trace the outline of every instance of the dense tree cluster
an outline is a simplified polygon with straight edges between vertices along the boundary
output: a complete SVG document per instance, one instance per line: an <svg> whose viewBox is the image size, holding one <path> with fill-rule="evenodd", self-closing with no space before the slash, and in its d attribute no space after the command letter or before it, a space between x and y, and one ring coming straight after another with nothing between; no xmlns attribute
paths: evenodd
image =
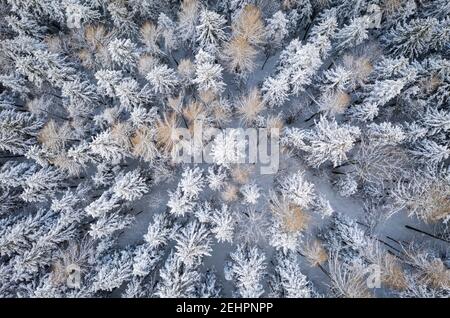
<svg viewBox="0 0 450 318"><path fill-rule="evenodd" d="M0 297L450 297L450 168L450 5L444 0L190 0L7 0L0 2ZM271 174L261 174L258 163L246 161L246 151L253 146L242 134L245 128L267 128L280 144L280 167ZM211 161L195 161L205 144ZM180 153L195 158L190 163L180 160ZM191 138L201 124L202 133Z"/></svg>

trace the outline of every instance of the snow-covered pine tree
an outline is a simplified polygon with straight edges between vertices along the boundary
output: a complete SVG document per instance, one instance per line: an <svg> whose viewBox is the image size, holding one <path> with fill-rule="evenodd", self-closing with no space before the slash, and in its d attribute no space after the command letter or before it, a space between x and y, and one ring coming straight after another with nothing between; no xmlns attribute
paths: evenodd
<svg viewBox="0 0 450 318"><path fill-rule="evenodd" d="M121 39L117 38L112 41L108 44L108 51L111 57L111 60L119 65L127 67L132 67L134 64L137 57L136 49L136 45L128 39Z"/></svg>
<svg viewBox="0 0 450 318"><path fill-rule="evenodd" d="M42 127L43 123L37 118L31 114L27 113L17 112L13 110L2 110L0 113L0 150L10 152L13 154L24 154L30 146L36 143L36 139L32 137L37 135L38 130Z"/></svg>
<svg viewBox="0 0 450 318"><path fill-rule="evenodd" d="M199 298L219 298L221 295L221 287L217 280L217 277L214 272L208 270L203 274L196 293L197 294Z"/></svg>
<svg viewBox="0 0 450 318"><path fill-rule="evenodd" d="M104 256L98 263L96 267L96 275L93 282L92 288L94 292L105 291L111 291L121 286L123 283L131 278L132 270L132 254L127 250L121 250Z"/></svg>
<svg viewBox="0 0 450 318"><path fill-rule="evenodd" d="M170 52L178 47L179 44L176 30L177 26L175 22L170 19L165 13L161 13L158 18L158 23L156 32L157 32L159 36L163 38L164 42L165 51Z"/></svg>
<svg viewBox="0 0 450 318"><path fill-rule="evenodd" d="M324 292L324 297L449 297L448 223L450 219L449 137L450 65L449 59L450 23L448 1L368 0L224 0L214 1L192 0L101 0L7 0L0 3L0 297L263 297L318 297L312 285ZM247 136L258 128L278 128L282 146L276 175L260 175L262 163L246 163ZM193 166L173 156L185 149L190 156L206 144L203 163ZM222 273L215 274L209 264L222 265L220 248L233 251ZM369 288L370 269L376 268L381 288ZM202 136L189 137L201 120ZM262 149L273 159L277 150ZM233 282L223 285L222 274ZM145 227L142 238L135 235Z"/></svg>
<svg viewBox="0 0 450 318"><path fill-rule="evenodd" d="M218 242L227 242L232 243L233 241L234 234L236 223L234 216L232 212L227 205L223 204L220 210L219 209L215 209L210 216L209 220L213 226L211 230Z"/></svg>
<svg viewBox="0 0 450 318"><path fill-rule="evenodd" d="M406 23L400 23L391 29L383 38L386 45L392 54L397 54L404 55L408 57L416 57L427 52L430 48L433 34L438 26L438 20L434 18L428 18L424 19L414 19Z"/></svg>
<svg viewBox="0 0 450 318"><path fill-rule="evenodd" d="M124 200L129 201L133 201L138 199L142 197L148 191L148 187L143 177L141 177L138 170L134 170L124 174L120 175L116 178L114 186L113 185L112 190L117 197Z"/></svg>
<svg viewBox="0 0 450 318"><path fill-rule="evenodd" d="M218 64L214 62L214 56L206 51L200 50L195 57L195 77L193 81L197 86L200 91L207 92L219 93L223 91L226 85L223 80L223 76L222 74L223 68Z"/></svg>
<svg viewBox="0 0 450 318"><path fill-rule="evenodd" d="M201 8L199 0L183 0L180 6L180 9L178 13L178 22L177 31L178 35L181 40L191 46L196 40L196 27L199 19L200 9Z"/></svg>
<svg viewBox="0 0 450 318"><path fill-rule="evenodd" d="M148 80L151 85L152 89L154 93L164 94L168 94L172 93L175 88L178 84L178 79L175 72L165 64L163 65L158 65L151 69L149 73L146 75L146 79Z"/></svg>
<svg viewBox="0 0 450 318"><path fill-rule="evenodd" d="M338 48L343 49L350 47L356 46L362 43L368 38L368 31L372 25L372 21L368 14L360 17L352 19L350 23L341 29L336 33L335 38L339 43L337 46Z"/></svg>

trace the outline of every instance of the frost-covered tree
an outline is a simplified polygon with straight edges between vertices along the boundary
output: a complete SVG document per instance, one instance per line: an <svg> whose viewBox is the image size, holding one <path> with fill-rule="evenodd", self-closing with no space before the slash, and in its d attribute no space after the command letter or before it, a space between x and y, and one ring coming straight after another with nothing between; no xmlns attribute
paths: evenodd
<svg viewBox="0 0 450 318"><path fill-rule="evenodd" d="M340 49L359 45L365 40L368 39L368 30L371 26L371 18L366 15L354 19L347 25L341 29L336 33L335 38L338 42L338 46Z"/></svg>
<svg viewBox="0 0 450 318"><path fill-rule="evenodd" d="M135 170L122 175L118 176L112 189L112 190L117 197L129 201L133 201L142 197L144 193L148 192L148 187L146 184L144 179L140 176L139 171Z"/></svg>
<svg viewBox="0 0 450 318"><path fill-rule="evenodd" d="M182 177L180 181L179 186L185 195L190 199L198 197L204 186L204 181L201 168L197 168L193 169L187 169L183 172Z"/></svg>
<svg viewBox="0 0 450 318"><path fill-rule="evenodd" d="M245 4L241 10L238 13L232 23L232 32L235 36L244 38L246 40L252 45L259 46L265 43L266 37L266 33L262 15L263 15L261 8L256 5L252 4Z"/></svg>
<svg viewBox="0 0 450 318"><path fill-rule="evenodd" d="M438 22L435 18L427 18L425 19L414 19L407 23L399 24L391 29L383 38L388 47L393 54L397 53L403 55L410 57L415 57L428 51L431 45L432 37Z"/></svg>
<svg viewBox="0 0 450 318"><path fill-rule="evenodd" d="M27 93L29 92L29 90L26 85L25 79L23 77L13 74L10 74L6 75L0 75L0 83L5 87L9 89L13 92L22 96Z"/></svg>
<svg viewBox="0 0 450 318"><path fill-rule="evenodd" d="M203 256L210 256L211 248L211 242L209 236L209 232L203 224L195 222L191 222L181 229L179 233L175 237L176 244L175 249L176 249L175 256L189 268L198 264Z"/></svg>
<svg viewBox="0 0 450 318"><path fill-rule="evenodd" d="M264 110L265 104L258 89L256 88L252 88L247 95L241 97L237 102L237 112L242 116L242 120L249 125L257 120L257 116Z"/></svg>
<svg viewBox="0 0 450 318"><path fill-rule="evenodd" d="M325 239L329 251L339 251L339 257L340 257L346 260L351 260L356 257L364 256L370 248L371 244L371 239L368 234L367 230L358 225L356 221L339 213L335 213L331 218L332 222L330 229L321 235ZM337 264L329 264L333 266Z"/></svg>
<svg viewBox="0 0 450 318"><path fill-rule="evenodd" d="M213 272L208 270L207 272L203 274L198 288L197 289L197 294L199 298L219 298L221 295L221 287L218 282L216 274Z"/></svg>
<svg viewBox="0 0 450 318"><path fill-rule="evenodd" d="M120 102L120 106L126 109L130 109L133 107L138 106L149 100L148 96L149 92L146 85L141 89L137 81L130 78L126 78L115 87L116 96L118 97Z"/></svg>
<svg viewBox="0 0 450 318"><path fill-rule="evenodd" d="M420 142L412 152L415 156L419 157L420 161L432 165L436 165L442 161L448 158L450 154L450 149L444 145L440 145L435 142L431 140L424 140Z"/></svg>
<svg viewBox="0 0 450 318"><path fill-rule="evenodd" d="M115 87L119 84L122 79L123 76L121 71L108 70L104 69L106 70L100 70L95 73L95 77L97 81L97 85L96 87L99 93L102 93L107 95L108 96L113 97L116 95L115 91Z"/></svg>
<svg viewBox="0 0 450 318"><path fill-rule="evenodd" d="M175 72L166 65L159 65L161 66L156 66L146 75L146 79L148 80L151 85L153 92L161 94L170 94L178 84L178 80Z"/></svg>
<svg viewBox="0 0 450 318"><path fill-rule="evenodd" d="M405 141L406 135L403 130L400 126L393 125L389 122L385 122L381 123L373 123L368 126L367 134L370 139L370 143L375 143L381 145L396 145L400 144Z"/></svg>
<svg viewBox="0 0 450 318"><path fill-rule="evenodd" d="M241 163L245 158L245 148L247 143L240 130L236 129L226 129L228 130L219 133L215 138L211 147L211 155L212 159L215 164L221 165L227 168L232 164Z"/></svg>
<svg viewBox="0 0 450 318"><path fill-rule="evenodd" d="M367 285L365 274L365 270L359 263L351 264L344 264L340 262L337 255L334 255L329 262L329 271L331 279L331 289L334 296L344 298L371 298L372 294Z"/></svg>
<svg viewBox="0 0 450 318"><path fill-rule="evenodd" d="M94 137L90 145L90 149L93 154L98 156L108 161L113 162L117 162L121 160L127 156L127 152L115 139L111 130L107 130L100 133Z"/></svg>
<svg viewBox="0 0 450 318"><path fill-rule="evenodd" d="M175 215L178 216L183 216L187 213L189 213L193 212L193 211L195 204L189 197L183 194L180 188L176 188L175 192L169 192L169 199L167 205L170 209L170 213Z"/></svg>
<svg viewBox="0 0 450 318"><path fill-rule="evenodd" d="M233 239L236 222L233 214L230 210L227 205L223 204L221 209L215 209L212 213L210 217L210 221L213 226L211 231L215 236L218 242L228 242L232 243Z"/></svg>
<svg viewBox="0 0 450 318"><path fill-rule="evenodd" d="M227 35L225 31L226 19L222 16L216 12L205 9L203 9L200 14L199 20L198 24L196 28L197 36L197 41L201 49L208 51L212 53L216 53L221 43L227 39Z"/></svg>
<svg viewBox="0 0 450 318"><path fill-rule="evenodd" d="M425 285L430 289L447 293L450 286L450 273L448 269L441 258L431 251L424 249L418 249L413 244L404 249L407 261L410 265L414 266L417 271L414 275L419 285Z"/></svg>
<svg viewBox="0 0 450 318"><path fill-rule="evenodd" d="M37 238L39 234L43 234L45 221L53 214L51 211L39 210L35 214L26 216L6 219L2 219L2 234L0 242L0 254L3 256L10 256L19 253L24 250L30 248L33 243ZM5 226L9 224L9 226Z"/></svg>
<svg viewBox="0 0 450 318"><path fill-rule="evenodd" d="M391 192L391 196L393 199L391 215L403 209L407 210L410 216L414 215L428 223L434 223L442 221L446 223L450 218L448 210L448 201L446 198L450 190L448 181L441 175L414 174L409 183L404 180L399 180Z"/></svg>
<svg viewBox="0 0 450 318"><path fill-rule="evenodd" d="M163 255L162 251L152 248L149 244L144 244L137 247L134 252L133 262L133 266L132 275L139 277L144 277L148 275L155 269L157 264L161 260Z"/></svg>
<svg viewBox="0 0 450 318"><path fill-rule="evenodd" d="M159 274L161 279L156 288L155 296L165 298L195 297L195 285L200 281L200 275L194 268L190 268L184 265L184 263L171 252Z"/></svg>
<svg viewBox="0 0 450 318"><path fill-rule="evenodd" d="M313 43L308 43L303 46L298 39L293 39L280 55L280 68L281 70L279 76L283 76L287 77L291 85L290 94L294 94L297 95L304 90L306 86L310 84L313 76L322 64L321 50Z"/></svg>
<svg viewBox="0 0 450 318"><path fill-rule="evenodd" d="M449 135L450 69L450 6L446 0L217 0L129 0L7 0L0 3L0 297L42 297L65 298L110 297L410 297L449 297L448 223L450 219ZM216 274L211 265L224 267L224 272ZM232 251L229 258L223 259L225 249ZM372 278L381 288L370 287ZM323 294L316 293L312 286L318 286Z"/></svg>
<svg viewBox="0 0 450 318"><path fill-rule="evenodd" d="M116 232L124 229L130 225L134 221L134 217L130 215L123 215L118 212L113 212L108 214L104 214L97 218L95 222L91 223L89 233L93 238L102 239L114 234Z"/></svg>
<svg viewBox="0 0 450 318"><path fill-rule="evenodd" d="M128 39L115 39L108 44L108 51L111 56L112 61L120 65L127 66L132 66L135 62L136 56L137 58L136 51L136 45Z"/></svg>
<svg viewBox="0 0 450 318"><path fill-rule="evenodd" d="M280 182L280 189L284 196L292 202L297 205L306 208L310 207L315 197L314 187L312 184L305 180L303 171L298 171L298 172L287 177Z"/></svg>
<svg viewBox="0 0 450 318"><path fill-rule="evenodd" d="M162 50L159 46L158 41L159 35L157 27L153 22L149 21L147 21L141 26L140 31L140 41L144 44L145 48L144 46L145 51L153 54L158 55L162 54Z"/></svg>
<svg viewBox="0 0 450 318"><path fill-rule="evenodd" d="M285 38L288 34L288 24L289 22L285 14L281 11L277 11L272 17L267 20L266 32L267 42L270 49L274 49L280 46Z"/></svg>
<svg viewBox="0 0 450 318"><path fill-rule="evenodd" d="M178 13L178 26L177 30L179 38L185 42L191 44L195 42L196 38L196 26L199 18L200 8L200 2L197 0L183 0L180 6L180 10Z"/></svg>
<svg viewBox="0 0 450 318"><path fill-rule="evenodd" d="M226 43L223 52L223 59L226 61L228 69L232 72L240 76L244 77L253 71L255 67L255 60L257 53L256 49L252 46L250 42L243 37L239 36L232 39Z"/></svg>
<svg viewBox="0 0 450 318"><path fill-rule="evenodd" d="M84 3L77 1L71 0L73 1L64 1L65 5L65 12L67 24L68 28L81 28L81 26L87 23L94 21L100 17L100 13L96 10L94 6L89 5L88 3Z"/></svg>
<svg viewBox="0 0 450 318"><path fill-rule="evenodd" d="M289 91L289 80L285 74L281 73L273 77L269 77L265 80L261 89L263 93L263 99L269 106L273 107L278 106L282 106L284 102L288 101Z"/></svg>
<svg viewBox="0 0 450 318"><path fill-rule="evenodd" d="M94 217L98 217L103 215L119 207L119 199L118 197L114 195L113 191L104 191L100 197L89 204L85 209L87 213L88 214Z"/></svg>
<svg viewBox="0 0 450 318"><path fill-rule="evenodd" d="M129 36L130 34L134 34L136 32L137 26L134 20L134 12L124 3L120 1L113 1L107 5L107 9L110 15L111 15L112 21L115 27L119 29L121 34Z"/></svg>
<svg viewBox="0 0 450 318"><path fill-rule="evenodd" d="M367 97L362 104L356 105L355 108L350 110L351 115L355 118L363 121L372 120L378 116L379 110L379 106L382 106L398 95L406 84L408 79L404 79L392 80L388 79L386 80L378 81L373 84L369 93Z"/></svg>
<svg viewBox="0 0 450 318"><path fill-rule="evenodd" d="M128 280L131 276L132 272L132 255L127 250L123 250L112 254L104 256L102 260L98 263L96 277L95 275L92 287L94 291L111 291L121 286L123 282Z"/></svg>
<svg viewBox="0 0 450 318"><path fill-rule="evenodd" d="M450 128L450 113L444 110L439 110L435 108L429 107L422 118L425 126L429 127L431 134L435 134L444 131L448 131Z"/></svg>
<svg viewBox="0 0 450 318"><path fill-rule="evenodd" d="M211 91L215 93L219 93L223 91L226 85L223 81L223 77L222 73L223 69L220 65L215 63L213 55L212 55L206 51L200 50L197 54L195 58L195 77L193 81L198 87L199 91Z"/></svg>
<svg viewBox="0 0 450 318"><path fill-rule="evenodd" d="M345 197L351 196L357 192L358 184L356 180L351 176L347 174L347 175L344 176L338 179L336 183L336 187L338 188L339 194Z"/></svg>
<svg viewBox="0 0 450 318"><path fill-rule="evenodd" d="M295 254L292 253L284 254L280 252L275 255L275 266L274 270L275 272L271 277L270 285L271 287L273 296L281 298L311 298L313 295L313 291L311 286L306 277L301 271L299 262L296 259Z"/></svg>
<svg viewBox="0 0 450 318"><path fill-rule="evenodd" d="M149 224L147 232L144 236L145 242L153 249L162 247L166 245L172 233L170 228L172 224L169 219L165 214L155 214L153 217L153 221Z"/></svg>
<svg viewBox="0 0 450 318"><path fill-rule="evenodd" d="M358 127L345 124L339 126L335 120L328 120L322 116L315 124L315 129L312 131L308 131L305 136L305 144L299 147L308 153L308 160L310 164L317 167L329 160L336 166L347 160L347 154L353 147L360 135L360 130Z"/></svg>
<svg viewBox="0 0 450 318"><path fill-rule="evenodd" d="M20 113L13 110L2 110L0 113L0 150L4 151L8 151L14 154L23 154L26 152L27 148L36 143L36 139L32 137L37 135L38 130L42 127L43 123L33 115L28 113Z"/></svg>
<svg viewBox="0 0 450 318"><path fill-rule="evenodd" d="M23 162L19 163L12 160L9 160L4 163L0 169L0 174L1 178L0 187L3 189L13 188L23 186L25 179L33 174L36 170L36 166Z"/></svg>
<svg viewBox="0 0 450 318"><path fill-rule="evenodd" d="M24 201L29 202L40 202L48 200L48 197L54 194L54 191L57 190L63 179L63 175L56 170L50 167L45 167L28 176L24 181L23 187L23 191L21 197Z"/></svg>
<svg viewBox="0 0 450 318"><path fill-rule="evenodd" d="M265 256L255 247L250 247L242 245L238 245L236 251L230 254L231 262L226 265L225 272L230 274L229 278L233 280L239 296L245 298L256 298L261 297L264 293L264 288L262 284L262 280L265 274L266 267L265 262Z"/></svg>
<svg viewBox="0 0 450 318"><path fill-rule="evenodd" d="M179 45L177 36L176 27L176 23L169 18L165 13L161 13L158 18L158 24L156 32L157 32L159 36L163 38L165 50L169 52L177 48L178 44Z"/></svg>
<svg viewBox="0 0 450 318"><path fill-rule="evenodd" d="M183 173L183 177L180 181L175 192L169 191L169 201L167 205L170 209L170 213L178 216L182 216L188 213L192 212L195 205L195 201L203 189L204 185L204 180L202 174L202 170L198 168L193 169L188 169Z"/></svg>
<svg viewBox="0 0 450 318"><path fill-rule="evenodd" d="M214 167L209 167L208 170L208 174L206 177L208 182L208 186L213 190L219 190L225 185L225 181L227 177L227 173L224 167L222 166L217 167L219 168L214 169Z"/></svg>

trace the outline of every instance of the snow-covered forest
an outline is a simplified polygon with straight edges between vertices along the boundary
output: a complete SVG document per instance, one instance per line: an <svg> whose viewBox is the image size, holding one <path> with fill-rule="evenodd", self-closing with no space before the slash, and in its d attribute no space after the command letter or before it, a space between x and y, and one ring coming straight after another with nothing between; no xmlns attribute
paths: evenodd
<svg viewBox="0 0 450 318"><path fill-rule="evenodd" d="M450 62L450 1L441 0L1 0L0 5L0 297L272 297L281 298L352 297L450 297ZM242 128L266 129L279 147L277 170L261 174L261 162L242 161L237 150L248 151L250 141L237 138ZM174 160L180 149L193 151L207 143L212 162ZM201 123L203 134L190 139L180 132L194 132L196 123Z"/></svg>

